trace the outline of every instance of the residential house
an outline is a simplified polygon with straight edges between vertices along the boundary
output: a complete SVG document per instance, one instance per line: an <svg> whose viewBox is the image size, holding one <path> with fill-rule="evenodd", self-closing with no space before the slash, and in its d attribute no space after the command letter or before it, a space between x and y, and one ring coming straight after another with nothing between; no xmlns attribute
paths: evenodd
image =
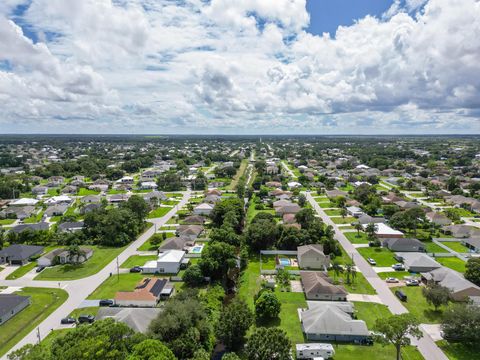
<svg viewBox="0 0 480 360"><path fill-rule="evenodd" d="M363 215L364 213L361 208L360 208L356 206L350 206L346 208L347 212L349 215L357 218Z"/></svg>
<svg viewBox="0 0 480 360"><path fill-rule="evenodd" d="M38 185L32 188L32 193L36 195L46 195L48 192L48 187L42 185Z"/></svg>
<svg viewBox="0 0 480 360"><path fill-rule="evenodd" d="M345 301L348 294L346 290L342 286L334 285L329 277L323 273L318 271L301 271L300 273L302 285L305 293L306 298L309 300L318 300L341 301Z"/></svg>
<svg viewBox="0 0 480 360"><path fill-rule="evenodd" d="M323 245L319 244L311 244L297 247L297 256L299 267L302 269L321 269L326 270L330 265L330 256L324 254L323 249Z"/></svg>
<svg viewBox="0 0 480 360"><path fill-rule="evenodd" d="M450 234L454 237L459 238L480 237L480 229L469 225L464 225L461 224L457 225L453 225L445 226L442 228L445 233Z"/></svg>
<svg viewBox="0 0 480 360"><path fill-rule="evenodd" d="M153 192L146 193L142 195L143 199L148 202L153 202L155 199L158 203L158 201L164 201L168 199L164 192L160 191L151 191Z"/></svg>
<svg viewBox="0 0 480 360"><path fill-rule="evenodd" d="M297 204L293 203L289 203L289 204L276 207L275 206L275 211L276 215L282 216L285 214L294 214L298 213L301 209L301 207Z"/></svg>
<svg viewBox="0 0 480 360"><path fill-rule="evenodd" d="M37 259L38 266L51 266L61 264L66 264L75 263L77 264L82 263L92 257L94 252L93 249L86 247L80 247L80 250L83 254L79 256L75 255L72 259L68 250L69 249L61 248L55 249Z"/></svg>
<svg viewBox="0 0 480 360"><path fill-rule="evenodd" d="M399 252L395 254L395 258L399 261L403 263L407 271L417 273L428 272L442 267L443 266L429 256L424 253L406 252Z"/></svg>
<svg viewBox="0 0 480 360"><path fill-rule="evenodd" d="M16 233L20 233L27 230L31 231L35 231L48 230L50 225L46 222L38 222L40 223L20 224L15 226L9 230Z"/></svg>
<svg viewBox="0 0 480 360"><path fill-rule="evenodd" d="M351 314L344 311L344 306L338 306L334 303L319 303L315 305L310 301L308 310L304 310L300 312L301 326L307 340L312 341L359 342L367 340L370 336L366 323L362 320L357 320L352 318Z"/></svg>
<svg viewBox="0 0 480 360"><path fill-rule="evenodd" d="M56 216L62 216L67 210L69 206L65 204L58 204L50 206L45 210L44 214L49 217Z"/></svg>
<svg viewBox="0 0 480 360"><path fill-rule="evenodd" d="M181 250L186 251L187 248L192 246L194 245L194 241L188 238L182 237L170 237L172 238L167 238L161 245L158 250L160 251L158 252L164 252L167 250Z"/></svg>
<svg viewBox="0 0 480 360"><path fill-rule="evenodd" d="M400 231L396 230L387 225L387 224L381 222L374 225L376 225L375 236L378 238L401 238L405 235ZM366 229L368 225L369 224L362 224L363 228Z"/></svg>
<svg viewBox="0 0 480 360"><path fill-rule="evenodd" d="M40 201L35 199L29 198L20 198L20 199L12 201L9 205L12 206L34 206Z"/></svg>
<svg viewBox="0 0 480 360"><path fill-rule="evenodd" d="M325 192L328 198L333 199L331 198L342 197L347 197L348 195L348 193L344 191L338 190L326 190L326 192Z"/></svg>
<svg viewBox="0 0 480 360"><path fill-rule="evenodd" d="M385 218L381 217L373 217L367 214L364 214L359 217L358 218L358 222L362 225L367 225L372 223L377 224L381 223L385 223Z"/></svg>
<svg viewBox="0 0 480 360"><path fill-rule="evenodd" d="M78 187L73 185L66 185L61 191L62 194L68 194L73 195L77 193L78 189Z"/></svg>
<svg viewBox="0 0 480 360"><path fill-rule="evenodd" d="M29 306L31 302L31 296L22 296L14 294L0 294L0 326L6 322L13 317L22 310Z"/></svg>
<svg viewBox="0 0 480 360"><path fill-rule="evenodd" d="M89 203L80 207L80 214L84 215L85 214L94 210L101 208L103 206L99 203Z"/></svg>
<svg viewBox="0 0 480 360"><path fill-rule="evenodd" d="M10 206L0 212L0 218L15 218L21 220L22 220L31 216L36 212L36 208L33 206Z"/></svg>
<svg viewBox="0 0 480 360"><path fill-rule="evenodd" d="M476 298L480 297L480 287L479 287L465 279L463 275L451 269L444 267L442 267L422 274L422 279L426 282L433 282L451 290L451 299L455 301L465 301L472 297Z"/></svg>
<svg viewBox="0 0 480 360"><path fill-rule="evenodd" d="M442 214L437 212L432 211L427 213L426 214L426 218L430 221L436 225L441 226L446 226L452 224L452 220L451 220L446 216Z"/></svg>
<svg viewBox="0 0 480 360"><path fill-rule="evenodd" d="M80 201L85 204L98 203L102 202L101 201L101 197L98 195L88 195L83 197L82 197Z"/></svg>
<svg viewBox="0 0 480 360"><path fill-rule="evenodd" d="M162 292L167 287L168 279L152 278L144 278L136 287L134 291L130 292L118 292L115 294L114 301L117 306L130 307L155 307L162 297Z"/></svg>
<svg viewBox="0 0 480 360"><path fill-rule="evenodd" d="M154 273L177 274L182 264L188 264L188 258L185 258L185 251L179 250L168 250L158 255L158 259L153 261L148 261L142 268L142 273Z"/></svg>
<svg viewBox="0 0 480 360"><path fill-rule="evenodd" d="M69 204L71 203L73 199L70 197L65 195L62 195L58 196L54 196L46 200L45 199L45 204L49 205L64 204Z"/></svg>
<svg viewBox="0 0 480 360"><path fill-rule="evenodd" d="M116 322L120 322L125 324L137 333L147 333L150 324L152 320L157 318L164 309L154 307L142 308L113 307L112 307L100 307L95 319L100 320L110 318L115 320Z"/></svg>
<svg viewBox="0 0 480 360"><path fill-rule="evenodd" d="M39 255L44 251L44 247L40 246L28 245L19 244L15 244L0 250L0 264L7 263L13 265L23 265L28 262L30 258Z"/></svg>
<svg viewBox="0 0 480 360"><path fill-rule="evenodd" d="M149 189L157 189L158 187L158 185L153 181L145 181L140 183L140 189L146 190Z"/></svg>
<svg viewBox="0 0 480 360"><path fill-rule="evenodd" d="M205 223L206 219L205 217L197 215L192 215L187 217L182 220L182 223L187 224L195 224L202 225Z"/></svg>
<svg viewBox="0 0 480 360"><path fill-rule="evenodd" d="M466 238L461 240L462 244L466 247L472 252L476 253L480 253L480 237L473 237L471 238Z"/></svg>
<svg viewBox="0 0 480 360"><path fill-rule="evenodd" d="M82 221L78 221L74 222L65 222L58 224L57 228L59 232L72 232L81 230L84 226L84 222Z"/></svg>
<svg viewBox="0 0 480 360"><path fill-rule="evenodd" d="M196 215L204 215L208 216L213 210L214 206L210 205L212 204L205 203L201 203L194 208L193 213Z"/></svg>
<svg viewBox="0 0 480 360"><path fill-rule="evenodd" d="M204 230L204 227L201 225L181 225L177 227L176 232L179 237L181 237L189 239L193 241L193 240L197 239Z"/></svg>
<svg viewBox="0 0 480 360"><path fill-rule="evenodd" d="M412 238L383 238L382 241L382 246L385 247L394 252L425 252L425 244L420 241L416 239Z"/></svg>

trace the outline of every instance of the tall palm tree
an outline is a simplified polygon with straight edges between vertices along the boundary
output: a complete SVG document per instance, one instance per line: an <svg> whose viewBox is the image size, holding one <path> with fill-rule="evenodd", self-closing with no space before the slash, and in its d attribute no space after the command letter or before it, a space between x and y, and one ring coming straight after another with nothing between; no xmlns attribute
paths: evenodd
<svg viewBox="0 0 480 360"><path fill-rule="evenodd" d="M357 230L357 237L360 237L360 231L364 229L363 228L362 226L359 222L355 224L355 230Z"/></svg>
<svg viewBox="0 0 480 360"><path fill-rule="evenodd" d="M376 230L377 232L378 226L374 223L369 223L366 228L365 231L367 234L369 239L371 239L371 240L375 238Z"/></svg>
<svg viewBox="0 0 480 360"><path fill-rule="evenodd" d="M345 266L346 279L346 283L349 284L350 284L350 279L352 271L353 265L352 263L347 263Z"/></svg>
<svg viewBox="0 0 480 360"><path fill-rule="evenodd" d="M336 260L334 260L332 264L332 268L334 275L334 280L335 282L340 273L341 269L340 263Z"/></svg>

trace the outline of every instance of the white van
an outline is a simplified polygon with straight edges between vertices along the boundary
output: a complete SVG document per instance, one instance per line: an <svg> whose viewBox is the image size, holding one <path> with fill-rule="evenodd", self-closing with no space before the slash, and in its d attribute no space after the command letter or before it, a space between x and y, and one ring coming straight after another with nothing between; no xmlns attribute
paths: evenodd
<svg viewBox="0 0 480 360"><path fill-rule="evenodd" d="M329 359L333 357L335 353L333 346L331 344L323 343L307 343L303 344L296 344L296 358L298 359L313 360L317 360L321 358L325 359Z"/></svg>

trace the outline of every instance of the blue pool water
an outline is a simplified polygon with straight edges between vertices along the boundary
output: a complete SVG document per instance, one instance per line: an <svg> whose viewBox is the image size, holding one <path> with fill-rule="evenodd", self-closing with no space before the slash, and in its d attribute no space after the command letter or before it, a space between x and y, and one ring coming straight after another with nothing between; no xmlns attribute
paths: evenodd
<svg viewBox="0 0 480 360"><path fill-rule="evenodd" d="M194 246L191 251L191 253L201 253L203 248L203 246Z"/></svg>
<svg viewBox="0 0 480 360"><path fill-rule="evenodd" d="M287 258L280 258L279 261L281 265L285 266L289 266L290 264L290 260Z"/></svg>

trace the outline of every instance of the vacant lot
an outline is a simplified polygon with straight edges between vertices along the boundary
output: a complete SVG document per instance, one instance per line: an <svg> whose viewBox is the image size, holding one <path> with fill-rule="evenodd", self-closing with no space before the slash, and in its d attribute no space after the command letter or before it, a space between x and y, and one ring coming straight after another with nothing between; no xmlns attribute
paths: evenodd
<svg viewBox="0 0 480 360"><path fill-rule="evenodd" d="M374 259L376 262L378 267L387 267L397 263L394 257L394 253L387 249L383 248L371 247L366 248L359 248L358 251L365 259L370 258Z"/></svg>
<svg viewBox="0 0 480 360"><path fill-rule="evenodd" d="M135 266L142 266L148 261L156 260L159 257L156 255L135 255L131 256L124 262L120 265L120 268L131 268Z"/></svg>
<svg viewBox="0 0 480 360"><path fill-rule="evenodd" d="M26 308L2 325L0 333L0 356L2 356L13 346L37 326L42 321L56 309L68 298L68 294L64 290L58 289L36 288L24 288L15 294L31 297L31 304Z"/></svg>
<svg viewBox="0 0 480 360"><path fill-rule="evenodd" d="M353 217L344 217L346 218L339 217L335 217L330 219L336 224L350 224L356 221L357 220Z"/></svg>
<svg viewBox="0 0 480 360"><path fill-rule="evenodd" d="M470 250L461 243L462 242L447 241L446 242L442 242L442 244L446 246L452 250L459 253L468 253L469 251Z"/></svg>
<svg viewBox="0 0 480 360"><path fill-rule="evenodd" d="M462 260L455 257L448 257L450 258L444 257L438 257L434 259L441 264L449 268L464 274L465 270L465 266L466 262Z"/></svg>
<svg viewBox="0 0 480 360"><path fill-rule="evenodd" d="M363 233L365 232L360 232L360 234L357 233L357 231L353 232L350 232L344 233L345 237L353 244L364 244L369 242L367 234Z"/></svg>
<svg viewBox="0 0 480 360"><path fill-rule="evenodd" d="M445 307L442 306L439 311L435 311L433 306L428 305L422 293L422 287L402 287L402 292L406 293L408 300L402 304L409 310L409 312L416 316L420 323L433 324L441 322L443 315L443 311ZM391 291L395 291L394 287Z"/></svg>
<svg viewBox="0 0 480 360"><path fill-rule="evenodd" d="M162 217L168 213L168 212L173 209L170 207L158 207L158 208L153 210L148 214L148 218L150 219L154 218L158 218Z"/></svg>

